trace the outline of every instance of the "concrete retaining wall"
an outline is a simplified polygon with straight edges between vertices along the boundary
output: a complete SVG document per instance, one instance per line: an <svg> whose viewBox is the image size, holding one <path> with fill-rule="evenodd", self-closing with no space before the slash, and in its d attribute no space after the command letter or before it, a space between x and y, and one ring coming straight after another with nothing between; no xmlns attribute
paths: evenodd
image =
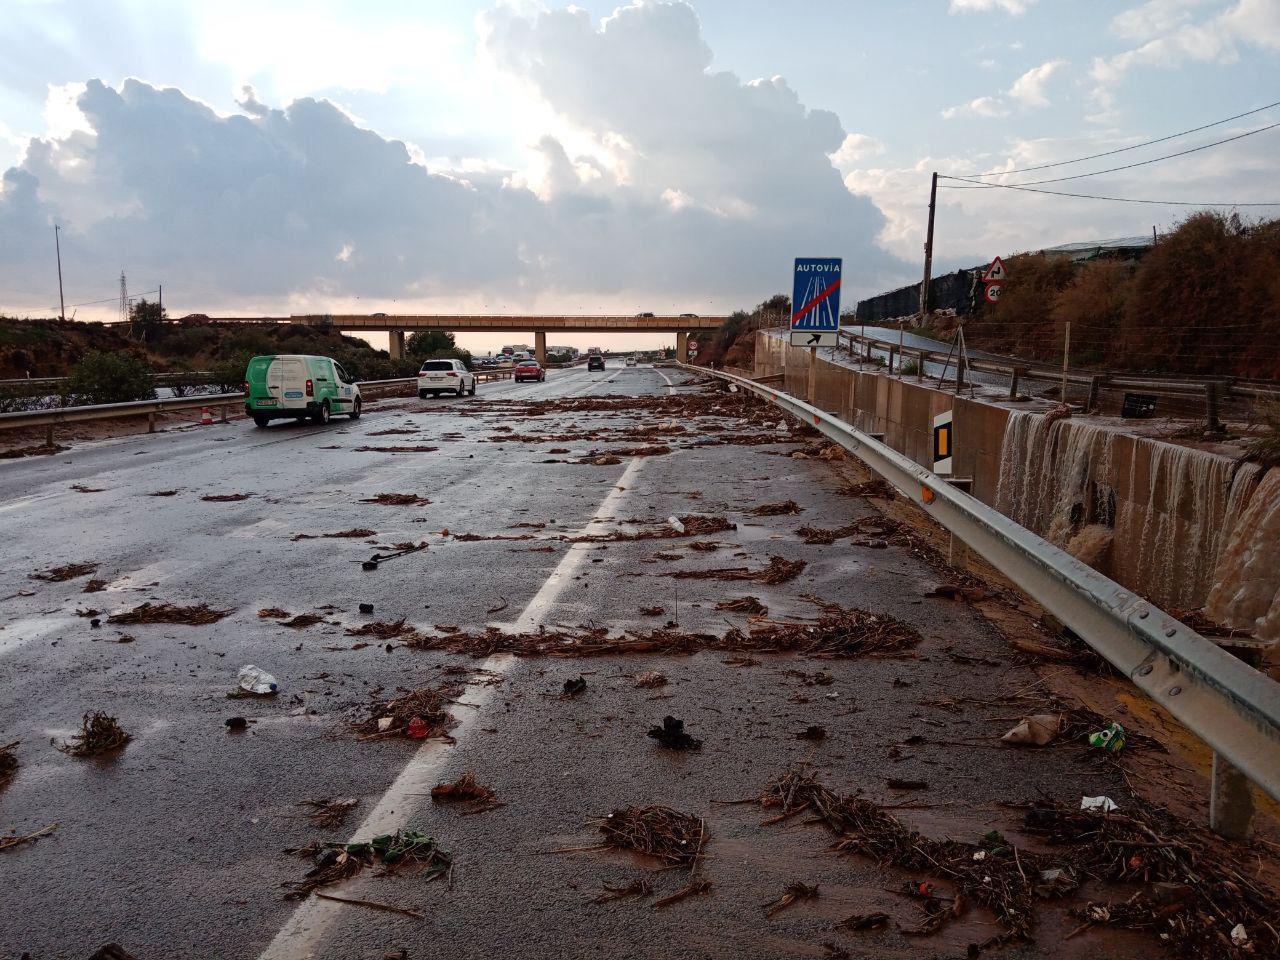
<svg viewBox="0 0 1280 960"><path fill-rule="evenodd" d="M1261 502L1279 488L1276 469L1264 481L1264 471L1209 452L1132 436L1094 421L1067 419L1048 424L1042 415L958 397L931 387L813 357L807 348L793 347L766 330L757 333L754 376L784 375L785 390L806 399L812 364L813 403L866 431L883 433L888 444L918 463L931 467L933 416L950 408L954 413L954 476L973 478L973 495L1160 605L1186 610L1202 607L1212 591L1211 613L1219 622L1253 631L1261 639L1280 640L1280 541L1259 543L1259 526L1274 536L1280 505Z"/></svg>

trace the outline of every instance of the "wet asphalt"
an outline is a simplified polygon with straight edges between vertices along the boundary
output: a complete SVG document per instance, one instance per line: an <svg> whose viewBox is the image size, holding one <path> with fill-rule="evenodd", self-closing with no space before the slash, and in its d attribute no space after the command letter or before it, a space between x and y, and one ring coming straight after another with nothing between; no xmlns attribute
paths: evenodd
<svg viewBox="0 0 1280 960"><path fill-rule="evenodd" d="M835 467L786 457L792 446L701 446L604 467L545 462L556 443L502 442L500 413L466 414L485 399L655 394L701 389L673 370L553 371L545 384L482 384L478 398L387 401L329 427L232 423L87 443L59 456L0 465L0 744L18 740L19 770L0 798L0 830L27 834L56 821L54 834L0 855L7 890L0 902L0 957L81 958L114 941L142 960L185 957L586 957L823 957L830 942L859 957L955 957L999 929L978 911L929 939L835 928L849 914L884 911L908 929L921 921L913 903L889 891L907 878L897 870L826 852L830 837L801 819L764 827L769 810L723 802L755 796L796 763L808 763L829 786L902 807L897 814L929 835L974 840L992 828L1014 834L1016 819L998 803L1044 794L1064 800L1123 790L1114 775L1066 748L1027 752L998 748L1009 707L986 702L1034 682L1033 672L1009 661L1007 644L972 608L925 595L940 578L903 549L804 545L795 526L837 526L874 511L864 500L841 495ZM769 655L748 666L725 654L656 658L490 660L464 693L456 745L360 740L350 727L373 695L438 683L450 668L482 666L470 657L356 643L343 629L364 621L357 604L374 603L376 619L432 624L536 623L647 629L675 619L682 628L719 633L746 620L713 604L751 593L777 618L813 616L806 594L903 618L926 638L913 657L819 662ZM284 900L282 884L300 878L308 864L284 850L358 834L368 824L417 827L438 837L455 858L448 881L367 873L333 892L417 911L421 919L332 902ZM627 884L653 865L603 851L553 852L595 844L595 820L620 806L665 804L705 818L711 833L704 869L711 891L658 910L652 901L683 886L682 870L652 874L655 897L591 904L605 884ZM538 537L601 528L595 517L660 519L689 513L722 514L738 524L712 553L693 553L685 540L570 546L558 541L459 541L440 532L519 533L518 523L547 523ZM1000 956L1144 956L1142 941L1060 938L1075 922L1046 911L1037 941ZM117 612L149 600L233 610L215 625L92 626L77 611ZM55 750L90 709L111 712L134 739L117 757L85 762ZM809 562L798 580L775 587L661 576L677 568L759 565L772 555ZM506 806L478 815L432 803L426 790L471 770ZM663 752L644 733L666 713L681 717L705 745L695 753ZM301 801L354 796L361 804L345 828L325 831L307 822ZM282 691L272 700L228 699L239 667L250 662L273 673ZM86 576L58 584L29 580L28 573L72 562L97 562L106 591L82 594ZM542 434L643 419L560 413L513 425ZM309 613L326 604L331 621L297 632L256 614L264 606ZM796 881L819 885L821 895L767 919L761 906ZM429 549L362 571L373 545L426 539ZM749 517L750 506L790 498L805 507L800 517ZM358 502L382 492L418 493L432 503L408 508ZM358 445L435 444L432 453L359 452ZM356 527L377 531L367 539L291 539ZM637 687L634 675L656 669L669 680L657 690ZM927 790L890 790L888 777L927 781ZM584 675L586 693L564 699L563 681ZM223 721L236 714L252 721L248 733L229 733ZM810 723L828 731L817 745L795 737ZM201 495L251 493L241 502L202 502ZM929 704L940 699L976 701L948 710ZM576 454L604 444L567 442ZM812 684L821 669L835 682Z"/></svg>

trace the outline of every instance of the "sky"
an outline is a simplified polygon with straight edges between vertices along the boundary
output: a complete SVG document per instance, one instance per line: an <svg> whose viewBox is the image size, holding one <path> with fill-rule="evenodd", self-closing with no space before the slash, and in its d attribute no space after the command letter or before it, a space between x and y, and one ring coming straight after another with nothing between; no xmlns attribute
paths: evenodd
<svg viewBox="0 0 1280 960"><path fill-rule="evenodd" d="M324 312L725 313L789 290L793 257L844 256L844 304L919 279L931 171L954 175L1010 170L1109 151L1222 119L1280 100L1280 0L716 0L553 3L454 0L5 0L0 34L0 311L40 317L57 312L53 225L59 224L68 310L80 319L113 319L122 269L132 294L163 288L169 314L251 315ZM1172 226L1193 207L1107 202L984 188L944 180L937 211L935 273L1057 243L1138 235ZM1175 159L1042 188L1132 198L1223 204L1280 201L1280 128ZM988 179L1022 184L1140 162L1280 122L1280 106L1159 145L1067 167ZM522 337L473 335L462 342L481 349ZM1276 216L1280 207L1239 209L1242 214Z"/></svg>

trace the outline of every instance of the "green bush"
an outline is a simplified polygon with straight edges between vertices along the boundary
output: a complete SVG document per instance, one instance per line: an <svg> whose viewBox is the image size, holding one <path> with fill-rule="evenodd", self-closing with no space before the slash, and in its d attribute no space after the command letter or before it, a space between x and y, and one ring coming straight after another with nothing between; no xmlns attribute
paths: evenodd
<svg viewBox="0 0 1280 960"><path fill-rule="evenodd" d="M73 367L67 386L67 392L78 404L102 404L154 399L156 395L151 367L144 361L127 353L91 351Z"/></svg>
<svg viewBox="0 0 1280 960"><path fill-rule="evenodd" d="M244 351L220 359L211 366L211 382L221 392L238 392L243 389L249 361L255 354L251 352Z"/></svg>

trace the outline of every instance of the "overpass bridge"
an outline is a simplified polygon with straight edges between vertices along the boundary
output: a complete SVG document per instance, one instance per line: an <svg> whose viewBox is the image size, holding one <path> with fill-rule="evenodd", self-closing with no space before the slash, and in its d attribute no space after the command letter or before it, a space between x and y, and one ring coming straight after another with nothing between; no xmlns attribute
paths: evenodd
<svg viewBox="0 0 1280 960"><path fill-rule="evenodd" d="M533 333L537 360L546 363L546 333L618 333L622 332L675 333L677 357L682 363L688 360L688 334L717 329L728 318L724 316L677 315L395 315L377 313L364 315L317 314L268 317L210 318L224 321L328 325L346 332L384 331L390 334L390 355L395 360L405 356L405 334L420 330L440 330L454 333L471 332L518 332Z"/></svg>

